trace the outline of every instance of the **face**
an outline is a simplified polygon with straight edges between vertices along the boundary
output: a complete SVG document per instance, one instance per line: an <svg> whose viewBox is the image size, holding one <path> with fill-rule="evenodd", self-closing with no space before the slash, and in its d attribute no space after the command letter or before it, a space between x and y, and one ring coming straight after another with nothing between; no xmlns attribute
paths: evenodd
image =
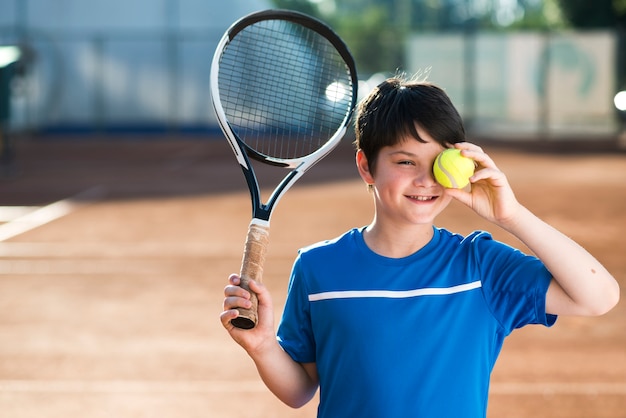
<svg viewBox="0 0 626 418"><path fill-rule="evenodd" d="M444 188L435 181L432 172L432 166L436 157L444 148L436 142L424 131L418 127L418 135L428 142L422 143L410 137L393 146L388 146L381 149L372 174L367 166L367 162L363 154L357 155L357 163L361 176L368 184L372 184L375 199L376 215L377 222L384 222L401 227L407 227L413 225L432 225L436 216L443 211L450 202L451 198L444 194Z"/></svg>

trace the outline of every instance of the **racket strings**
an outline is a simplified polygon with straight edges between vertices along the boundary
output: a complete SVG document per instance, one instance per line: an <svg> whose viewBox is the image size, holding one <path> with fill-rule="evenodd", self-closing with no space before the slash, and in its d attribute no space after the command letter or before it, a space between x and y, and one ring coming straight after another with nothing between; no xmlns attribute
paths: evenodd
<svg viewBox="0 0 626 418"><path fill-rule="evenodd" d="M342 128L350 114L353 88L349 69L333 45L324 37L315 31L284 20L270 20L258 22L245 28L232 39L221 57L219 79L219 93L226 116L232 128L245 144L259 154L280 159L294 159L309 155L318 150Z"/></svg>

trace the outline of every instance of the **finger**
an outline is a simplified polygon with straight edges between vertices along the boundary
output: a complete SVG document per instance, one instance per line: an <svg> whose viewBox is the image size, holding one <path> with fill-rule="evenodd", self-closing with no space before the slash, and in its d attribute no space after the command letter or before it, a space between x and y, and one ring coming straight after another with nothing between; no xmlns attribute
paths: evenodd
<svg viewBox="0 0 626 418"><path fill-rule="evenodd" d="M229 296L235 296L247 299L251 298L250 297L250 292L237 285L227 285L224 289L224 295L228 297Z"/></svg>
<svg viewBox="0 0 626 418"><path fill-rule="evenodd" d="M241 281L240 276L237 274L234 273L230 275L228 279L231 284L235 285L239 285Z"/></svg>
<svg viewBox="0 0 626 418"><path fill-rule="evenodd" d="M495 186L503 185L507 182L506 177L503 172L494 167L484 168L475 172L475 174L470 178L470 182L473 184L478 182L482 180L489 180L489 182Z"/></svg>
<svg viewBox="0 0 626 418"><path fill-rule="evenodd" d="M256 293L258 300L258 306L259 324L263 327L268 328L273 328L273 307L272 302L271 295L269 291L264 284L252 280L248 283L250 284L250 289Z"/></svg>
<svg viewBox="0 0 626 418"><path fill-rule="evenodd" d="M488 154L481 150L475 150L463 149L461 153L464 156L473 159L477 165L477 169L488 168L497 169L497 167L493 160Z"/></svg>
<svg viewBox="0 0 626 418"><path fill-rule="evenodd" d="M265 286L261 283L255 280L251 279L248 281L250 289L256 293L259 293L265 290Z"/></svg>
<svg viewBox="0 0 626 418"><path fill-rule="evenodd" d="M232 320L236 318L239 314L237 310L224 310L220 315L220 321L224 327L225 328L230 330L231 329L235 327L231 324Z"/></svg>
<svg viewBox="0 0 626 418"><path fill-rule="evenodd" d="M448 188L444 190L444 193L448 195L466 205L470 205L472 199L471 195L468 191L461 189L452 188Z"/></svg>
<svg viewBox="0 0 626 418"><path fill-rule="evenodd" d="M252 305L251 301L247 298L243 298L238 296L226 296L223 301L223 309L226 310L241 308L249 309Z"/></svg>
<svg viewBox="0 0 626 418"><path fill-rule="evenodd" d="M469 142L454 143L455 148L460 149L463 156L470 158L474 160L478 167L476 168L485 167L497 168L495 163L487 153L479 146Z"/></svg>
<svg viewBox="0 0 626 418"><path fill-rule="evenodd" d="M271 301L270 295L268 290L264 284L254 280L250 280L248 283L251 291L256 294L259 301L259 304L264 303L270 303Z"/></svg>
<svg viewBox="0 0 626 418"><path fill-rule="evenodd" d="M458 143L454 143L454 147L461 150L475 151L478 152L484 152L482 148L479 146L475 144L468 142L462 142Z"/></svg>

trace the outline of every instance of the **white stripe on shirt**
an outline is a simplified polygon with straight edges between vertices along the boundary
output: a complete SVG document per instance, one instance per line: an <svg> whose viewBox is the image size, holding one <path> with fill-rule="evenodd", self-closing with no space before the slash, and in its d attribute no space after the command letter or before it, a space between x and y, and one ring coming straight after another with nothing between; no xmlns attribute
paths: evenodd
<svg viewBox="0 0 626 418"><path fill-rule="evenodd" d="M481 281L475 281L470 283L444 288L425 288L401 291L382 290L342 291L335 291L312 294L308 295L308 300L312 302L333 299L362 298L407 298L423 296L440 295L448 295L472 290L481 287Z"/></svg>

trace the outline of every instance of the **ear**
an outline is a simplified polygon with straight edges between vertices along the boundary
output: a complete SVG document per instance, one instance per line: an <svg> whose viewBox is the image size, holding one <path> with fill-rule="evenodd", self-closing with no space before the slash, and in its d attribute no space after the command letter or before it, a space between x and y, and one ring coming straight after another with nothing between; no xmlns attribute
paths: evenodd
<svg viewBox="0 0 626 418"><path fill-rule="evenodd" d="M368 185L373 185L374 181L373 174L371 173L367 158L362 150L359 149L356 154L356 163L358 171L360 175L364 182Z"/></svg>

